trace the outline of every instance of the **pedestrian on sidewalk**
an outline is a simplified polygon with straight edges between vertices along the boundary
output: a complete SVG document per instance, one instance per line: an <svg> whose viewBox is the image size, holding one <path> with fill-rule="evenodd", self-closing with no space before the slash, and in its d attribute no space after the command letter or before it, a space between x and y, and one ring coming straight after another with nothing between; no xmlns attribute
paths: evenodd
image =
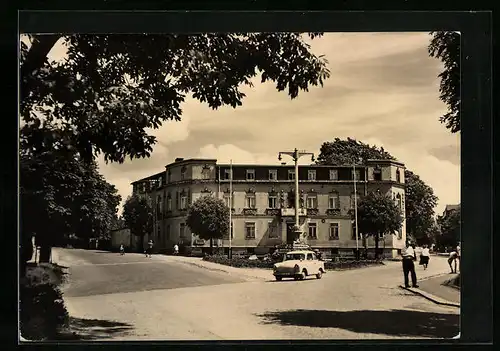
<svg viewBox="0 0 500 351"><path fill-rule="evenodd" d="M150 258L152 257L153 245L154 245L153 240L149 240L148 245L148 247L145 253L147 258L148 257Z"/></svg>
<svg viewBox="0 0 500 351"><path fill-rule="evenodd" d="M458 255L457 251L452 251L449 256L448 261L451 271L451 273L457 273L457 263ZM454 268L453 266L452 264L454 264Z"/></svg>
<svg viewBox="0 0 500 351"><path fill-rule="evenodd" d="M420 257L420 265L422 265L425 271L427 269L430 257L430 252L428 246L425 244L423 247Z"/></svg>
<svg viewBox="0 0 500 351"><path fill-rule="evenodd" d="M174 255L178 255L179 251L179 247L176 243L173 248L173 251Z"/></svg>
<svg viewBox="0 0 500 351"><path fill-rule="evenodd" d="M414 243L409 243L407 247L403 249L402 256L402 264L403 268L405 288L410 288L408 274L411 274L412 287L418 288L414 262L416 260L415 247Z"/></svg>
<svg viewBox="0 0 500 351"><path fill-rule="evenodd" d="M124 245L122 244L121 243L120 247L119 251L120 249L120 255L124 255L125 253Z"/></svg>

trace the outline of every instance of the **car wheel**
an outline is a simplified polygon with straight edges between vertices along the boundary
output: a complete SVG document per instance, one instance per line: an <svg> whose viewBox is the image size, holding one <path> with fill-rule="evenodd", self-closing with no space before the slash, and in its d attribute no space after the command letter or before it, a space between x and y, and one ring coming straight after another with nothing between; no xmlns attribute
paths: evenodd
<svg viewBox="0 0 500 351"><path fill-rule="evenodd" d="M280 276L275 276L275 278L277 281L281 281L282 279L282 277Z"/></svg>
<svg viewBox="0 0 500 351"><path fill-rule="evenodd" d="M304 269L301 274L300 279L301 280L305 280L307 276L307 271Z"/></svg>
<svg viewBox="0 0 500 351"><path fill-rule="evenodd" d="M316 275L316 277L317 279L321 279L322 277L322 272L320 269Z"/></svg>

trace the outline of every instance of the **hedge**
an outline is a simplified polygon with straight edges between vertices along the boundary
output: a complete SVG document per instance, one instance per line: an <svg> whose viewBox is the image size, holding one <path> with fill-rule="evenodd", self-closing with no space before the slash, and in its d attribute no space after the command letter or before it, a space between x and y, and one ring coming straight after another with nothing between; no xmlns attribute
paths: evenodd
<svg viewBox="0 0 500 351"><path fill-rule="evenodd" d="M52 265L28 267L26 276L22 281L20 287L20 327L23 338L30 340L55 340L62 329L68 326L69 322L69 316L63 301L63 295L58 286L63 280L63 273L59 266Z"/></svg>
<svg viewBox="0 0 500 351"><path fill-rule="evenodd" d="M205 256L203 260L210 262L224 265L239 268L253 268L272 269L274 264L280 261L267 260L269 261L261 260L251 260L244 258L238 258L234 257L230 259L224 256L211 255L213 256ZM357 268L376 265L384 265L383 261L379 260L363 260L357 261L353 260L351 261L338 262L324 261L325 269L330 270L337 270Z"/></svg>

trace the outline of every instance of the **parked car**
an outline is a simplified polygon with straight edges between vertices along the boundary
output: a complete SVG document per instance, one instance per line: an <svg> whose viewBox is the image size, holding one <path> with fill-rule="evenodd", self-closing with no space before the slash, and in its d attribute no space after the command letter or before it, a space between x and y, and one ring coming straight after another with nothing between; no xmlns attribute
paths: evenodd
<svg viewBox="0 0 500 351"><path fill-rule="evenodd" d="M308 276L315 275L317 279L321 279L322 274L326 273L324 265L324 261L319 260L314 252L309 250L288 251L284 256L283 261L275 264L273 267L273 274L276 280L280 281L284 278L293 278L296 280L304 280Z"/></svg>

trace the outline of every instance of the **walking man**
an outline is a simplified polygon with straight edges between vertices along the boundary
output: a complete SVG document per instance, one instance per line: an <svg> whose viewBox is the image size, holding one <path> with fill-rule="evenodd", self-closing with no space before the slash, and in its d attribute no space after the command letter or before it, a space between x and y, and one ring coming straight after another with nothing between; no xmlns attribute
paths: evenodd
<svg viewBox="0 0 500 351"><path fill-rule="evenodd" d="M149 240L148 245L148 247L146 251L146 257L152 258L150 257L152 257L153 245L153 240Z"/></svg>
<svg viewBox="0 0 500 351"><path fill-rule="evenodd" d="M403 268L405 288L410 288L408 274L411 274L412 287L418 288L414 262L416 259L415 249L413 243L409 243L408 245L402 254L402 264Z"/></svg>
<svg viewBox="0 0 500 351"><path fill-rule="evenodd" d="M179 248L177 244L175 244L173 249L174 253L174 255L177 255L179 252Z"/></svg>

